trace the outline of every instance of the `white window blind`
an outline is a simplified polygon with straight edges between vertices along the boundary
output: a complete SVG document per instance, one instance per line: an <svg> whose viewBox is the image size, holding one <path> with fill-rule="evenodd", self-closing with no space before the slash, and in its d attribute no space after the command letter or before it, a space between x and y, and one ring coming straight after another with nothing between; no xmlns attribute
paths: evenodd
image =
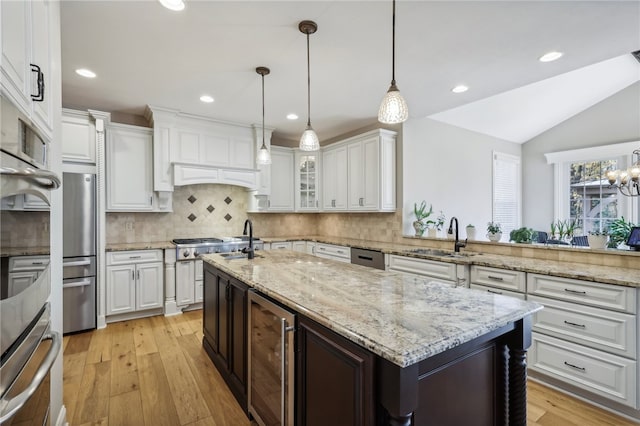
<svg viewBox="0 0 640 426"><path fill-rule="evenodd" d="M520 227L521 219L521 166L519 157L494 151L493 154L493 189L492 220L501 224L503 236L502 241L508 241L508 236L511 231Z"/></svg>

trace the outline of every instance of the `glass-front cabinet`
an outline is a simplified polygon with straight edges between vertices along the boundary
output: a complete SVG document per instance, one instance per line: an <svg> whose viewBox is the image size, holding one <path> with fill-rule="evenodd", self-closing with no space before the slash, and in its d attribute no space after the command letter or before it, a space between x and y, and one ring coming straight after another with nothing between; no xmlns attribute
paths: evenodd
<svg viewBox="0 0 640 426"><path fill-rule="evenodd" d="M296 203L295 211L319 211L320 207L319 193L319 152L312 152L296 151L295 155L296 167L295 174L296 172L295 181L296 189L295 193Z"/></svg>

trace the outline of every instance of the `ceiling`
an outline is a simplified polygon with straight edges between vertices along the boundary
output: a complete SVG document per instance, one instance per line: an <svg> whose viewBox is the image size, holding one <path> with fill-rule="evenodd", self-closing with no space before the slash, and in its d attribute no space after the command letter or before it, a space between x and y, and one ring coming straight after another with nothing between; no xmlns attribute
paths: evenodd
<svg viewBox="0 0 640 426"><path fill-rule="evenodd" d="M267 65L272 71L265 78L266 127L275 128L274 135L278 140L297 140L306 126L306 36L298 31L297 24L306 18L318 23L318 32L310 36L311 56L311 120L321 142L376 122L377 108L391 80L391 1L185 1L187 7L179 13L166 10L156 1L66 1L61 2L63 107L93 109L124 114L143 115L147 104L223 120L249 124L261 122L261 80L254 68ZM396 81L408 104L411 118L426 117L539 82L640 49L640 1L420 1L398 0L396 24ZM536 59L552 49L566 53L556 62L542 63ZM73 72L81 66L93 70L98 77L86 80ZM470 91L454 95L450 89L460 83L470 87ZM199 97L206 93L216 98L210 105L199 102ZM505 122L504 116L497 114L483 121ZM508 102L528 103L528 98L516 97ZM298 113L298 121L286 120L286 114ZM590 87L578 86L574 90L589 91ZM543 89L526 91L529 97ZM505 136L514 139L530 136Z"/></svg>

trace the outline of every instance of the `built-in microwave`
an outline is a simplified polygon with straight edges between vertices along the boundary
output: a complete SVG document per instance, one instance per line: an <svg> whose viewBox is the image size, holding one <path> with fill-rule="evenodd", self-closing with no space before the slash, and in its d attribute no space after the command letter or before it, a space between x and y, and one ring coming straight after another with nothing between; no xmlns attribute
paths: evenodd
<svg viewBox="0 0 640 426"><path fill-rule="evenodd" d="M14 105L7 98L1 97L0 109L1 126L1 139L0 148L4 151L28 163L37 168L46 169L48 165L48 142L37 131L30 120Z"/></svg>

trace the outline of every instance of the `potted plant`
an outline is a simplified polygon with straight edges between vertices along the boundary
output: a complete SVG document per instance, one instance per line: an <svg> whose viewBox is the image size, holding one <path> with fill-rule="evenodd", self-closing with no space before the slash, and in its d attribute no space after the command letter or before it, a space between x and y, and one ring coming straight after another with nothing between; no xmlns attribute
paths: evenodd
<svg viewBox="0 0 640 426"><path fill-rule="evenodd" d="M466 229L466 235L468 240L475 240L476 236L476 230L473 224L468 224L465 229Z"/></svg>
<svg viewBox="0 0 640 426"><path fill-rule="evenodd" d="M609 229L609 239L608 248L617 248L621 243L625 243L628 239L632 229L634 225L630 222L628 222L622 217L615 220L610 224Z"/></svg>
<svg viewBox="0 0 640 426"><path fill-rule="evenodd" d="M502 236L501 226L499 223L491 221L492 222L488 222L487 227L487 235L486 235L489 240L493 242L499 242Z"/></svg>
<svg viewBox="0 0 640 426"><path fill-rule="evenodd" d="M607 230L601 230L595 229L597 230L590 231L587 237L590 249L605 249L607 242L609 236Z"/></svg>
<svg viewBox="0 0 640 426"><path fill-rule="evenodd" d="M438 215L434 224L435 229L438 231L442 231L443 230L446 218L443 212L441 210L439 214L440 215ZM448 237L447 232L445 229L445 237Z"/></svg>
<svg viewBox="0 0 640 426"><path fill-rule="evenodd" d="M537 232L529 228L524 227L510 231L510 241L517 243L532 243L533 239L537 237Z"/></svg>
<svg viewBox="0 0 640 426"><path fill-rule="evenodd" d="M422 236L427 226L425 219L429 217L433 213L432 204L427 212L426 205L426 201L423 200L419 206L414 202L414 213L417 219L413 222L413 226L415 231L415 236Z"/></svg>

